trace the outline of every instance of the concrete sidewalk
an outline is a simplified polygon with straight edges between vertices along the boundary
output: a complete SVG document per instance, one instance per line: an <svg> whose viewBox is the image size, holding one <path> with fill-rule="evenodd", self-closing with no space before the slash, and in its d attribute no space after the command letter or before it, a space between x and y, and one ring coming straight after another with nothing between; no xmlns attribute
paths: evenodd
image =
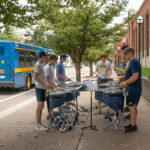
<svg viewBox="0 0 150 150"><path fill-rule="evenodd" d="M85 113L85 116L82 116L78 119L86 121L81 125L76 125L72 130L65 133L61 133L55 128L51 129L48 133L46 132L35 131L35 116L36 102L35 102L5 118L0 120L0 150L149 150L150 144L150 120L149 116L150 112L150 104L145 100L142 97L139 106L139 112L137 126L138 124L138 132L124 134L122 131L118 131L114 129L114 126L112 126L106 131L104 131L104 127L110 122L107 120L105 120L103 115L93 115L93 122L97 127L98 131L93 131L89 129L82 131L81 127L89 125L90 117L89 112ZM90 94L87 90L86 92L81 92L79 99L79 103L84 106L89 107L90 99ZM46 119L47 111L46 106L43 113L43 122L48 125L48 121ZM112 77L116 76L114 71ZM124 123L129 124L129 120ZM94 113L98 111L95 108Z"/></svg>

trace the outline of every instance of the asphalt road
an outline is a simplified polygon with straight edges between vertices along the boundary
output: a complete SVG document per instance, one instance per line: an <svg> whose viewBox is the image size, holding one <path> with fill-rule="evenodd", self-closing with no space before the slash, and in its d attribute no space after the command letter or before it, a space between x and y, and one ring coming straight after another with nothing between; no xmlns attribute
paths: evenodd
<svg viewBox="0 0 150 150"><path fill-rule="evenodd" d="M16 90L17 89L7 89L9 88L4 89L0 89L0 119L2 119L18 110L22 109L26 106L36 101L35 94L34 85L31 90L28 91L24 91L20 89ZM75 68L66 68L66 75L70 78L75 81ZM83 67L81 70L81 75L82 77L90 75L89 74L89 68L87 67Z"/></svg>

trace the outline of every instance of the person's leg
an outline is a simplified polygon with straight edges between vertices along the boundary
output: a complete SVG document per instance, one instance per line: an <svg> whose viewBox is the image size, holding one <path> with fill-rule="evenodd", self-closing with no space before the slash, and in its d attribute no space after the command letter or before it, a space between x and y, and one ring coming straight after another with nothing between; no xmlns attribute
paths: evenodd
<svg viewBox="0 0 150 150"><path fill-rule="evenodd" d="M129 106L130 113L131 123L132 126L135 126L136 124L137 110L138 109L134 106Z"/></svg>
<svg viewBox="0 0 150 150"><path fill-rule="evenodd" d="M44 106L44 102L37 102L36 116L36 120L37 124L41 124L42 111L43 111Z"/></svg>

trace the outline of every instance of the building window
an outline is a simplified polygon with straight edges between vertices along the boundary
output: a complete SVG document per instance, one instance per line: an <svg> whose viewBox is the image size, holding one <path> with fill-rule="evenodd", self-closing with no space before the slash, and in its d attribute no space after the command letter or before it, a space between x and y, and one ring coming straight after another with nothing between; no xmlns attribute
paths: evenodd
<svg viewBox="0 0 150 150"><path fill-rule="evenodd" d="M146 55L149 56L149 13L146 17L146 52L147 50Z"/></svg>
<svg viewBox="0 0 150 150"><path fill-rule="evenodd" d="M4 56L4 47L0 46L0 56Z"/></svg>
<svg viewBox="0 0 150 150"><path fill-rule="evenodd" d="M20 68L24 68L25 66L25 52L23 51L19 51L19 66Z"/></svg>

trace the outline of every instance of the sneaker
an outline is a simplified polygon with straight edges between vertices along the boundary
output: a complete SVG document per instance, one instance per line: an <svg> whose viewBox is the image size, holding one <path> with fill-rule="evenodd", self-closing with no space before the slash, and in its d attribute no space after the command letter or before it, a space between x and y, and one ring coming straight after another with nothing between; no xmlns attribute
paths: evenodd
<svg viewBox="0 0 150 150"><path fill-rule="evenodd" d="M41 126L45 127L43 128L48 128L48 126L44 125L41 123Z"/></svg>
<svg viewBox="0 0 150 150"><path fill-rule="evenodd" d="M124 110L124 112L129 112L129 108L127 107L125 107Z"/></svg>
<svg viewBox="0 0 150 150"><path fill-rule="evenodd" d="M125 128L129 128L133 125L130 124L126 126L125 127Z"/></svg>
<svg viewBox="0 0 150 150"><path fill-rule="evenodd" d="M40 124L41 125L36 125L35 130L42 131L47 131L47 128L46 128Z"/></svg>
<svg viewBox="0 0 150 150"><path fill-rule="evenodd" d="M125 127L125 132L133 132L138 130L137 127L137 125L133 126L130 124L129 126Z"/></svg>
<svg viewBox="0 0 150 150"><path fill-rule="evenodd" d="M126 120L130 119L130 114L126 116L125 117Z"/></svg>

